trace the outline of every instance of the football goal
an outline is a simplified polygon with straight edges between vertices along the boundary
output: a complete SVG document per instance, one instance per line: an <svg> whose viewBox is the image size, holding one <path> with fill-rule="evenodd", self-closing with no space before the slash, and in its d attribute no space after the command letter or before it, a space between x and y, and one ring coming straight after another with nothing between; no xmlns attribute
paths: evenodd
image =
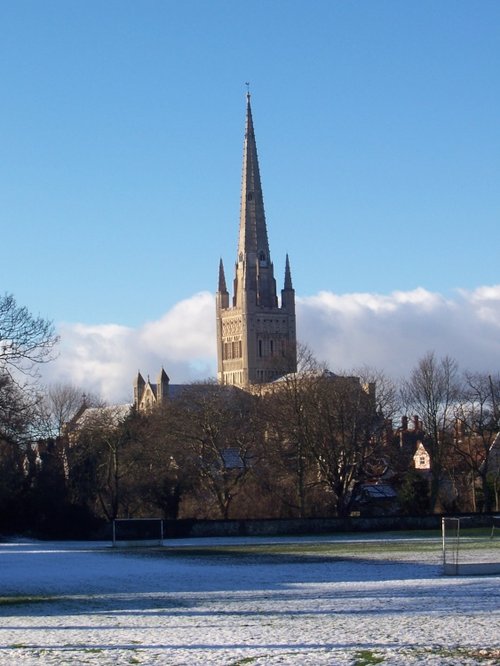
<svg viewBox="0 0 500 666"><path fill-rule="evenodd" d="M113 520L112 531L112 542L114 547L132 547L163 546L163 520L159 518L146 518L144 519L117 519Z"/></svg>
<svg viewBox="0 0 500 666"><path fill-rule="evenodd" d="M500 516L492 517L491 525L484 527L471 527L470 518L464 517L442 517L442 537L443 571L444 575L500 575Z"/></svg>

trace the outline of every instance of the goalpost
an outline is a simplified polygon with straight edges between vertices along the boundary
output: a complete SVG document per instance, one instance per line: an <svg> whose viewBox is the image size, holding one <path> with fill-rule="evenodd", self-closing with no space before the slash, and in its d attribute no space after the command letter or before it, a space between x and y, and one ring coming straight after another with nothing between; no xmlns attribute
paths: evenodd
<svg viewBox="0 0 500 666"><path fill-rule="evenodd" d="M500 535L500 516L494 516L492 519L492 527L491 532L490 539L493 539L496 533Z"/></svg>
<svg viewBox="0 0 500 666"><path fill-rule="evenodd" d="M468 517L442 517L442 537L443 571L444 575L496 575L500 574L500 517L495 515L492 519L491 528L472 528L467 525Z"/></svg>
<svg viewBox="0 0 500 666"><path fill-rule="evenodd" d="M442 517L442 542L443 564L443 569L445 574L458 573L460 530L460 518L448 517Z"/></svg>
<svg viewBox="0 0 500 666"><path fill-rule="evenodd" d="M132 519L114 519L112 526L112 543L114 547L129 547L162 546L164 538L163 527L163 519L159 518L154 518Z"/></svg>

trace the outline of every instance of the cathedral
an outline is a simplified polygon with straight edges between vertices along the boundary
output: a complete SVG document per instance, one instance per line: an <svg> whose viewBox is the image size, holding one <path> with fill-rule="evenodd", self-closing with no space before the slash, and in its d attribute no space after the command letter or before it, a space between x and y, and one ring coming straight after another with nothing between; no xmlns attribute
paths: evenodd
<svg viewBox="0 0 500 666"><path fill-rule="evenodd" d="M270 254L256 144L249 93L247 93L239 233L232 298L227 289L222 258L219 265L218 289L216 295L216 315L218 383L248 389L255 385L271 382L297 369L295 306L295 293L293 288L289 260L286 255L284 281L279 303L273 265ZM180 386L171 386L167 374L162 370L156 383L145 381L139 372L134 381L134 405L141 411L146 411L172 397L173 389L179 390Z"/></svg>
<svg viewBox="0 0 500 666"><path fill-rule="evenodd" d="M278 301L274 269L270 254L256 144L249 93L247 93L245 138L244 142L239 237L235 267L232 299L227 289L222 258L219 267L219 276L216 304L218 383L233 385L248 389L253 385L271 382L288 373L296 371L297 363L295 311L295 294L292 283L289 261L286 256L284 284L281 294L281 302Z"/></svg>

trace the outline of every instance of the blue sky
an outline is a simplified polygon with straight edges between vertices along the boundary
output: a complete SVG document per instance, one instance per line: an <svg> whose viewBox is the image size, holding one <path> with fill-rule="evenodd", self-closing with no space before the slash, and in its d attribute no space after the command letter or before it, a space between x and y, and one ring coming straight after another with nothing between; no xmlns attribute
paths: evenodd
<svg viewBox="0 0 500 666"><path fill-rule="evenodd" d="M216 288L219 257L223 256L229 280L237 242L246 81L250 82L271 250L280 283L288 251L297 295L309 304L323 292L333 293L344 304L349 295L370 294L379 299L420 289L456 305L457 293L498 285L498 255L500 244L500 4L496 1L415 1L265 0L252 2L184 0L32 1L0 2L0 77L3 93L0 108L0 213L3 252L0 267L0 290L13 293L21 304L51 319L72 336L77 324L100 330L142 329L147 324L173 318L178 306ZM302 326L314 344L311 319ZM170 355L158 347L154 359Z"/></svg>

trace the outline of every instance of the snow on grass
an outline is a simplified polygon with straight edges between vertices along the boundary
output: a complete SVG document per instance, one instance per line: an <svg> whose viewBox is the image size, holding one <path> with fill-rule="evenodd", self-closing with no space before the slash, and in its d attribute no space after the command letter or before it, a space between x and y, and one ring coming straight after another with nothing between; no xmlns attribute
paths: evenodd
<svg viewBox="0 0 500 666"><path fill-rule="evenodd" d="M48 543L21 541L0 544L0 664L100 664L220 664L224 665L263 664L325 664L359 666L374 664L500 664L500 577L442 577L440 538L382 535L351 538L344 536L267 539L205 539L169 541L164 549L116 551L103 543Z"/></svg>

